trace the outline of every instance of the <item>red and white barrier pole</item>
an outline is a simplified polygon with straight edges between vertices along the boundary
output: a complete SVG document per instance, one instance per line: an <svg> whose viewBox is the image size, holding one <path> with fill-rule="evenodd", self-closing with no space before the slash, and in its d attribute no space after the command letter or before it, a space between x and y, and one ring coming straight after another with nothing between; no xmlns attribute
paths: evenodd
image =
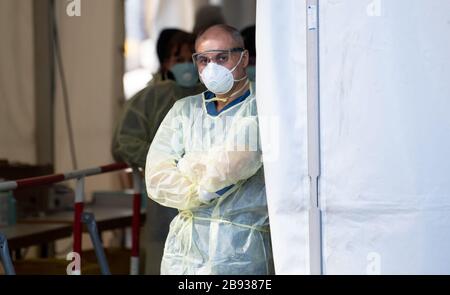
<svg viewBox="0 0 450 295"><path fill-rule="evenodd" d="M94 168L76 171L71 172L63 174L58 174L36 177L24 179L13 181L6 181L0 183L0 191L5 191L18 190L26 188L35 187L57 183L73 179L78 179L84 177L96 175L104 173L122 170L128 168L128 165L124 163L115 163L113 164L107 165Z"/></svg>
<svg viewBox="0 0 450 295"><path fill-rule="evenodd" d="M141 211L142 184L142 179L140 173L138 169L133 169L133 183L134 189L133 206L132 229L132 247L131 252L130 271L130 275L139 275L139 255L140 227L141 223L140 219Z"/></svg>
<svg viewBox="0 0 450 295"><path fill-rule="evenodd" d="M13 181L0 182L0 192L5 191L11 191L40 186L49 185L73 179L77 179L75 195L74 210L73 233L73 252L76 252L81 259L82 245L82 232L83 228L81 218L83 213L84 207L85 177L116 171L120 171L129 167L126 163L116 163L94 168L70 172L63 174L58 174L36 177ZM137 169L134 174L134 192L133 209L132 228L132 246L131 269L131 274L139 274L139 241L140 219L141 196L142 180ZM81 274L81 270L75 270L71 274Z"/></svg>

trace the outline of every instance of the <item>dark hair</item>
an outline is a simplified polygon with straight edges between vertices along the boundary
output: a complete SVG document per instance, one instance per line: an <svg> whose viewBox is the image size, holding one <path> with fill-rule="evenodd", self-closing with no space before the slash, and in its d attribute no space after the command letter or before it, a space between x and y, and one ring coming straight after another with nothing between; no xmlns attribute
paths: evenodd
<svg viewBox="0 0 450 295"><path fill-rule="evenodd" d="M180 31L173 35L168 44L168 51L167 58L168 56L169 58L172 53L172 51L175 47L175 55L179 55L181 50L182 46L188 44L194 52L195 37L193 34L182 31Z"/></svg>
<svg viewBox="0 0 450 295"><path fill-rule="evenodd" d="M244 40L245 47L249 52L249 56L252 57L256 57L256 48L255 39L256 29L255 25L253 25L246 28L241 31L241 34Z"/></svg>
<svg viewBox="0 0 450 295"><path fill-rule="evenodd" d="M170 48L171 38L178 33L182 32L184 31L177 29L172 28L168 29L163 29L159 35L157 42L157 54L160 65L161 66L166 59L170 57Z"/></svg>

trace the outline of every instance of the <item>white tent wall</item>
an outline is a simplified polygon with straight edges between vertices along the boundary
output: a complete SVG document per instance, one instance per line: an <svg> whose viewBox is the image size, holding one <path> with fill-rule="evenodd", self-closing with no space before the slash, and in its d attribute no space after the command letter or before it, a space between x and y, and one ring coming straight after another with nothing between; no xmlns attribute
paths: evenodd
<svg viewBox="0 0 450 295"><path fill-rule="evenodd" d="M358 273L409 274L435 274L450 273L450 132L450 2L446 0L430 0L365 1L355 0L335 1L321 0L320 5L321 156L320 198L324 212L324 244L325 272L329 274Z"/></svg>
<svg viewBox="0 0 450 295"><path fill-rule="evenodd" d="M84 0L81 3L81 16L68 16L66 7L74 1L56 1L62 54L67 83L78 163L78 168L86 168L112 162L110 148L115 118L119 110L120 103L123 99L122 81L123 13L122 1ZM0 35L1 39L0 56L0 158L31 164L49 164L49 161L41 162L37 154L37 140L52 130L38 130L36 126L36 117L38 109L37 101L35 68L36 62L34 53L35 47L33 1L27 0L0 0ZM66 172L73 169L69 149L69 143L64 111L60 80L57 80L55 103L54 138L55 164L55 172ZM87 194L98 189L105 190L118 188L118 178L114 175L106 175L87 179L86 188ZM42 71L48 70L49 65L43 65ZM46 159L54 157L50 154Z"/></svg>
<svg viewBox="0 0 450 295"><path fill-rule="evenodd" d="M309 197L309 186L307 152L307 133L306 64L306 32L305 1L291 0L280 1L260 0L257 4L257 72L258 79L256 87L263 154L273 248L276 274L303 274L309 272L308 221Z"/></svg>
<svg viewBox="0 0 450 295"><path fill-rule="evenodd" d="M62 55L67 83L70 108L74 133L74 137L78 168L94 167L113 162L111 154L111 145L113 130L121 101L123 101L123 88L122 83L123 67L123 1L85 0L81 2L81 16L68 16L66 12L69 2L56 0L57 20L59 28ZM70 154L69 139L64 110L61 83L58 75L55 103L55 170L59 172L72 171L73 167ZM86 189L87 195L96 190L113 190L119 188L119 181L116 174L105 174L105 175L86 178Z"/></svg>
<svg viewBox="0 0 450 295"><path fill-rule="evenodd" d="M323 265L325 274L450 274L450 268L450 167L450 84L447 79L450 75L450 2L443 0L420 0L374 1L348 0L342 1L320 0L320 138L321 174L319 181L319 196L323 220ZM305 1L279 1L259 0L257 12L258 83L257 88L263 146L263 151L271 150L274 143L267 134L271 115L279 118L279 156L277 161L264 162L276 270L278 274L309 274L308 223L306 209L309 205L307 173L306 101L306 6Z"/></svg>
<svg viewBox="0 0 450 295"><path fill-rule="evenodd" d="M35 119L34 69L33 42L33 4L31 0L18 1L14 0L1 0L0 5L0 99L0 158L30 164L37 164L36 154Z"/></svg>

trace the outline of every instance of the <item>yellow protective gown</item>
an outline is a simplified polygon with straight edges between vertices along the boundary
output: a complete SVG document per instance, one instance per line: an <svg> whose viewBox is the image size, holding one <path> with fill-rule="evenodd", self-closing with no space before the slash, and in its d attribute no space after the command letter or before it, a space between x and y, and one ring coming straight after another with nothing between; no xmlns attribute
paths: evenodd
<svg viewBox="0 0 450 295"><path fill-rule="evenodd" d="M232 104L223 111L214 115L208 112L213 102L209 102L210 92L185 98L177 102L163 121L151 145L147 158L145 174L148 197L165 206L177 208L180 212L171 223L169 234L167 238L161 268L161 274L273 274L273 266L264 178L259 140L255 92L251 90L237 103Z"/></svg>

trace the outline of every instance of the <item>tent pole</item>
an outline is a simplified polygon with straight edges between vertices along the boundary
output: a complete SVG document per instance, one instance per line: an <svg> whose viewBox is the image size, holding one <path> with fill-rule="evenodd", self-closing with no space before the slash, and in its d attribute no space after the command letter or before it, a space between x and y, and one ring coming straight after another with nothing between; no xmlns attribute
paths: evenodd
<svg viewBox="0 0 450 295"><path fill-rule="evenodd" d="M318 192L318 181L320 174L320 131L319 112L320 108L319 103L320 96L319 85L319 19L319 0L307 0L306 6L307 12L307 87L308 129L308 172L310 180L310 199L309 222L310 272L311 275L319 275L323 274L322 248L321 215Z"/></svg>

